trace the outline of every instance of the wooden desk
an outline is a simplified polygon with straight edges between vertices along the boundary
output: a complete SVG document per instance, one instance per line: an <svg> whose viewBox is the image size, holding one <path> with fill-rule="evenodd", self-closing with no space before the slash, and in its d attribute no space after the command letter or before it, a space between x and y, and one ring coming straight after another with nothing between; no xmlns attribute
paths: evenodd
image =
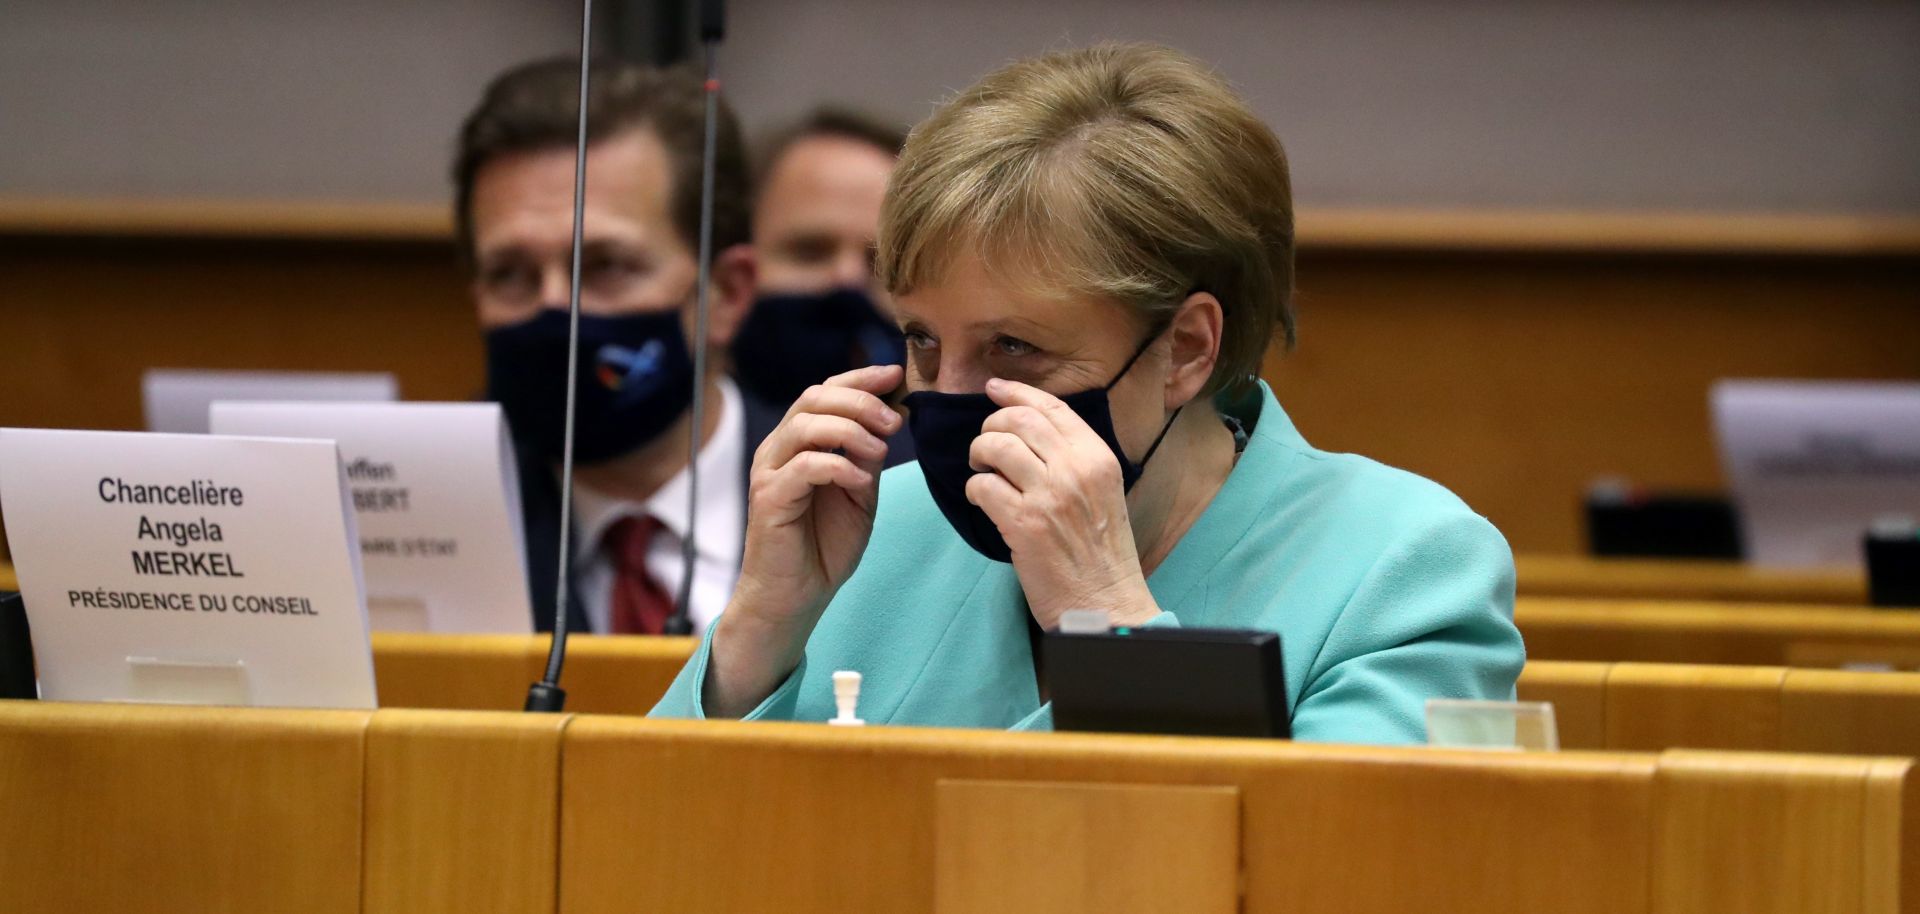
<svg viewBox="0 0 1920 914"><path fill-rule="evenodd" d="M806 725L733 724L584 717L569 726L562 763L561 896L563 914L627 911L636 904L634 861L644 861L649 903L669 911L1039 911L1021 898L1085 898L1110 879L1132 885L1136 910L1423 912L1774 912L1898 910L1903 829L1914 807L1910 760L1702 753L1521 755L1213 740L967 732L890 728L847 732ZM1171 902L1152 874L1206 864L1207 843L1187 844L1157 824L1172 818L1207 823L1212 800L1192 787L1234 790L1239 821L1199 827L1239 829L1240 904L1206 908L1200 895ZM981 862L1026 854L1040 863L981 873ZM1085 826L1101 801L1140 811L1106 815L1092 837ZM1157 851L1114 861L1100 850L1144 845ZM967 815L968 804L991 805L998 817ZM1005 880L997 895L980 888L993 877ZM717 824L662 829L659 822Z"/></svg>
<svg viewBox="0 0 1920 914"><path fill-rule="evenodd" d="M1670 600L1714 600L1742 602L1820 604L1863 606L1869 601L1864 576L1855 570L1788 570L1757 568L1737 562L1674 560L1616 559L1537 554L1515 556L1518 592L1522 596Z"/></svg>
<svg viewBox="0 0 1920 914"><path fill-rule="evenodd" d="M1517 683L1521 700L1553 702L1564 750L1658 751L1677 748L1757 750L1788 752L1920 756L1920 673L1866 672L1758 666L1728 666L1530 660Z"/></svg>
<svg viewBox="0 0 1920 914"><path fill-rule="evenodd" d="M465 635L377 632L372 635L377 692L382 708L518 711L524 706L528 686L542 677L550 643L548 635ZM568 694L567 710L578 713L644 715L652 708L694 651L699 639L687 637L576 635L570 638L561 684Z"/></svg>
<svg viewBox="0 0 1920 914"><path fill-rule="evenodd" d="M1920 756L1920 674L1786 668L1778 665L1741 666L1551 660L1529 659L1518 684L1522 699L1554 702L1564 749L1657 751L1674 748L1727 749ZM541 674L547 644L544 636L441 635L378 633L374 638L376 671L382 707L515 711L523 704L527 685ZM574 641L566 677L570 711L641 716L648 712L692 652L694 639L582 636Z"/></svg>
<svg viewBox="0 0 1920 914"><path fill-rule="evenodd" d="M1523 755L1219 740L684 721L432 711L347 712L149 707L0 701L0 879L9 906L25 911L569 911L937 911L1114 911L1589 912L1615 914L1823 911L1892 914L1920 888L1910 880L1920 785L1910 759L1704 753Z"/></svg>
<svg viewBox="0 0 1920 914"><path fill-rule="evenodd" d="M0 563L0 591L18 591L18 580L12 565Z"/></svg>
<svg viewBox="0 0 1920 914"><path fill-rule="evenodd" d="M1525 639L1529 659L1786 666L1837 666L1855 662L1875 662L1905 668L1909 661L1920 662L1920 612L1849 607L1669 601L1550 598L1522 598L1516 602L1515 620Z"/></svg>
<svg viewBox="0 0 1920 914"><path fill-rule="evenodd" d="M358 914L361 861L363 739L370 712L203 708L0 701L0 908L24 912L296 912L300 914Z"/></svg>

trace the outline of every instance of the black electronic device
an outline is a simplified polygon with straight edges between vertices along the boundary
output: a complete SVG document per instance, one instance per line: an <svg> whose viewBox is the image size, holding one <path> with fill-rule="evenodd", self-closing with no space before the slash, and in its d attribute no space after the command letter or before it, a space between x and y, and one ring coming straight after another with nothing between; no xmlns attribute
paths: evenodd
<svg viewBox="0 0 1920 914"><path fill-rule="evenodd" d="M1589 488L1585 505L1586 524L1591 554L1601 557L1635 557L1739 560L1744 556L1738 511L1726 498L1712 494L1652 491L1604 481Z"/></svg>
<svg viewBox="0 0 1920 914"><path fill-rule="evenodd" d="M33 699L37 697L37 686L29 628L21 595L17 593L0 592L0 699Z"/></svg>
<svg viewBox="0 0 1920 914"><path fill-rule="evenodd" d="M1866 535L1864 545L1871 604L1878 607L1920 608L1920 527L1907 523L1877 526Z"/></svg>
<svg viewBox="0 0 1920 914"><path fill-rule="evenodd" d="M1279 635L1257 630L1141 627L1090 633L1048 632L1043 640L1044 672L1056 730L1284 738L1292 734Z"/></svg>

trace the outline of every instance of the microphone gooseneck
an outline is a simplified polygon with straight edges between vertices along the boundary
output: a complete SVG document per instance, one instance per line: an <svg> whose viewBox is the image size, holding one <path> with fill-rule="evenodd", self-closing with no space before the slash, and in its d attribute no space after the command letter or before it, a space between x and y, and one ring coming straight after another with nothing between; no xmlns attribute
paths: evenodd
<svg viewBox="0 0 1920 914"><path fill-rule="evenodd" d="M682 542L682 573L672 613L663 623L663 635L692 635L691 602L697 559L697 522L699 494L699 455L704 439L704 405L708 359L709 306L712 278L712 243L720 85L717 73L717 51L724 34L724 8L722 0L702 0L700 11L700 34L704 55L704 135L693 356L695 380L688 451L688 496L686 532Z"/></svg>
<svg viewBox="0 0 1920 914"><path fill-rule="evenodd" d="M566 395L562 456L557 585L554 622L549 655L543 679L530 687L525 706L525 711L555 713L563 710L567 693L558 685L567 645L571 546L571 525L576 401L578 373L572 369L578 358L584 195L586 179L587 118L590 71L592 0L582 0L579 100L572 221L569 297L568 376Z"/></svg>
<svg viewBox="0 0 1920 914"><path fill-rule="evenodd" d="M664 634L691 635L691 594L697 553L698 457L703 440L705 387L712 261L712 231L718 113L717 47L724 36L724 8L721 0L701 0L700 33L705 55L705 131L703 155L694 358L695 384L690 416L688 516L683 548L683 572L673 612L663 624ZM575 414L578 374L568 373L561 473L561 508L554 627L544 678L530 687L525 707L528 712L558 712L564 709L566 693L559 685L568 638ZM587 113L590 81L592 0L582 0L580 70L570 275L568 365L577 364L580 308L580 287L587 142Z"/></svg>

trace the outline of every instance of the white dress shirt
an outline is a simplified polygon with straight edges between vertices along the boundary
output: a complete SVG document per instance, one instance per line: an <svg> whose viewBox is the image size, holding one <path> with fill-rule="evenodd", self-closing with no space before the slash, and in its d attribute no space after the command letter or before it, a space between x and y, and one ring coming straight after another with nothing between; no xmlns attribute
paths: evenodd
<svg viewBox="0 0 1920 914"><path fill-rule="evenodd" d="M719 381L719 418L716 430L697 455L701 494L696 523L696 551L690 613L696 632L703 631L727 604L738 577L744 540L746 434L744 410L740 392L732 380L723 376ZM683 568L683 543L686 535L690 473L685 467L642 504L599 493L575 482L573 504L580 540L574 561L579 598L593 632L611 632L612 595L618 568L603 548L603 538L615 523L629 517L651 515L664 526L649 545L646 567L671 598L678 594Z"/></svg>

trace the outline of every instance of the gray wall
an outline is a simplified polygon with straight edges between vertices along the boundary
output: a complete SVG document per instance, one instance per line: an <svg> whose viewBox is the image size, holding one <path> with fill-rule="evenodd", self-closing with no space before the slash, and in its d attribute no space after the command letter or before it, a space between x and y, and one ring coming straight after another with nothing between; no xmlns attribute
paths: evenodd
<svg viewBox="0 0 1920 914"><path fill-rule="evenodd" d="M0 0L0 195L440 200L447 197L447 163L458 122L492 73L522 58L577 48L577 6L527 0Z"/></svg>
<svg viewBox="0 0 1920 914"><path fill-rule="evenodd" d="M1178 3L1171 0L734 0L723 70L732 99L756 132L831 97L909 121L992 65L1020 55L1107 38L1165 41L1210 60L1237 83L1290 147L1302 204L1401 207L1559 207L1920 213L1920 3L1858 0L1509 0L1481 3L1386 0ZM443 200L450 132L488 74L519 58L570 48L577 10L568 0L260 0L4 0L0 23L0 194L323 197Z"/></svg>

